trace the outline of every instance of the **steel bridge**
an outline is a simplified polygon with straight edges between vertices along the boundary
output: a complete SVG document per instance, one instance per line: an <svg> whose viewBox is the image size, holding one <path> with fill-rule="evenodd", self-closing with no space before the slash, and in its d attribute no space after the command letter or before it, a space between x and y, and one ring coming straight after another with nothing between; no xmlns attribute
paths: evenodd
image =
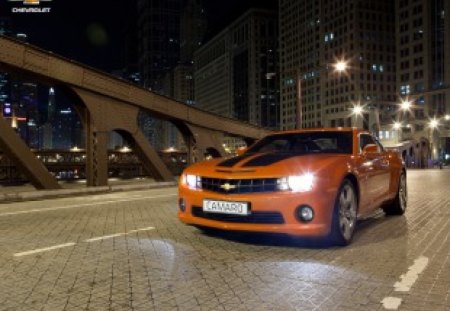
<svg viewBox="0 0 450 311"><path fill-rule="evenodd" d="M222 145L224 135L240 137L247 141L253 141L267 134L268 130L233 119L207 112L153 92L106 73L23 42L0 35L0 70L42 83L63 89L71 98L83 124L86 135L86 177L88 186L103 186L108 184L108 158L107 145L109 132L116 131L128 142L142 163L146 172L157 180L168 181L174 178L167 167L139 128L137 118L139 111L146 111L156 118L168 121L177 127L186 142L189 163L202 160L207 151L221 155L225 154ZM7 121L0 117L0 148L15 164L37 189L55 189L60 188L55 178L15 132Z"/></svg>

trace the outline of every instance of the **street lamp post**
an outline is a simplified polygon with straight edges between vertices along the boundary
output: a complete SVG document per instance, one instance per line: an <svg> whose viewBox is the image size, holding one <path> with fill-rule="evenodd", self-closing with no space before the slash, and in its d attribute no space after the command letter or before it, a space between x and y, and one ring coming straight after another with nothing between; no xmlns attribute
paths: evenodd
<svg viewBox="0 0 450 311"><path fill-rule="evenodd" d="M301 129L302 127L302 119L303 115L302 106L302 80L303 80L299 72L300 71L297 71L297 75L296 92L296 117L295 124L297 129Z"/></svg>
<svg viewBox="0 0 450 311"><path fill-rule="evenodd" d="M430 145L431 159L433 162L435 158L436 159L437 150L436 149L435 151L436 147L434 143L435 135L435 131L438 129L439 125L439 121L435 118L429 121L429 139Z"/></svg>
<svg viewBox="0 0 450 311"><path fill-rule="evenodd" d="M400 141L400 136L401 126L402 126L400 122L394 122L393 127L396 132L395 135L396 133L396 143L399 143Z"/></svg>

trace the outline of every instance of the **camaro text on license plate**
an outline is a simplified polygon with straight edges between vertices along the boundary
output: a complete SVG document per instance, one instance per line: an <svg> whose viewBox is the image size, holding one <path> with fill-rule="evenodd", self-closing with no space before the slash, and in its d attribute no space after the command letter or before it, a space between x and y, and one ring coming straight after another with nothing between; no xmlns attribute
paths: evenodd
<svg viewBox="0 0 450 311"><path fill-rule="evenodd" d="M221 201L211 200L204 200L203 203L203 211L206 212L219 213L230 214L243 215L247 215L249 214L248 207L248 203L244 202Z"/></svg>

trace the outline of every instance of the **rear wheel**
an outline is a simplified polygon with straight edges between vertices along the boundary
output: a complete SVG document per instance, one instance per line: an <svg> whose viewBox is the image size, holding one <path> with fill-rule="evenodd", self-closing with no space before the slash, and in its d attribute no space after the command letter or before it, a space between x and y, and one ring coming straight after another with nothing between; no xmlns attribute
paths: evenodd
<svg viewBox="0 0 450 311"><path fill-rule="evenodd" d="M386 215L403 215L407 207L407 188L406 175L407 174L403 173L400 175L397 194L393 202L383 208L384 211Z"/></svg>
<svg viewBox="0 0 450 311"><path fill-rule="evenodd" d="M333 212L332 226L330 234L330 240L333 244L343 246L350 244L353 236L356 224L357 216L358 202L355 189L352 183L347 179L345 179L338 191Z"/></svg>

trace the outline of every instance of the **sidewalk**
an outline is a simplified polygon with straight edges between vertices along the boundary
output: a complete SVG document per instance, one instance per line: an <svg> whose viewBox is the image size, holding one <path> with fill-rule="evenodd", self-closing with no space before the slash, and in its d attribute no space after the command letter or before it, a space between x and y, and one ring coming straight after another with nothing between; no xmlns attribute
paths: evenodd
<svg viewBox="0 0 450 311"><path fill-rule="evenodd" d="M166 187L174 187L178 184L175 180L172 182L157 182L150 178L122 179L112 179L108 180L109 186L93 187L86 187L86 180L67 182L59 182L63 189L51 190L38 190L29 183L17 186L4 186L0 185L0 204L3 203L22 201L39 200L58 197L80 195L106 193L110 192L127 191L152 189Z"/></svg>

